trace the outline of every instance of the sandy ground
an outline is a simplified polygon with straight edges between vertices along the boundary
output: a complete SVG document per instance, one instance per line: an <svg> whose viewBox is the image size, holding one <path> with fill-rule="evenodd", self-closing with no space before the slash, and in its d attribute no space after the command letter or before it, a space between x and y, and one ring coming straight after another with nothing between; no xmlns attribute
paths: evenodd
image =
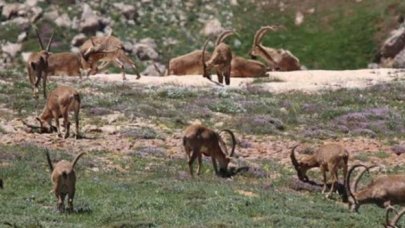
<svg viewBox="0 0 405 228"><path fill-rule="evenodd" d="M65 140L56 137L56 134L35 134L25 132L21 121L15 120L0 123L7 134L0 133L0 143L9 145L18 144L32 144L42 147L65 150L75 154L80 151L103 150L110 150L113 154L130 155L139 148L162 148L166 156L186 158L181 143L181 129L164 139L133 139L121 136L117 130L129 123L121 123L117 125L91 129L87 126L81 126L82 131L90 138L77 140L70 138ZM275 93L281 93L294 90L304 91L310 93L326 89L353 88L362 88L380 83L405 79L405 72L392 69L363 69L361 70L333 71L318 70L314 71L280 72L270 72L268 78L261 79L259 83L251 83L255 80L251 78L242 79L238 78L232 78L230 87L242 89L254 85ZM259 138L247 135L238 135L239 141L248 146L238 147L237 152L242 159L251 160L273 159L285 164L290 164L289 156L290 148L298 142L291 141L275 136L264 136ZM352 159L362 152L370 152L368 163L390 165L400 165L405 163L405 155L399 156L392 153L392 147L376 139L357 137L359 138L342 138L337 141L345 146L351 154ZM145 76L138 80L132 75L127 75L127 79L124 83L140 85L168 85L209 88L219 86L200 76L177 76L159 77ZM100 83L123 83L121 74L100 74L90 77L90 80ZM388 152L389 157L382 160L373 154L382 151ZM149 120L138 120L131 125L141 125ZM154 126L152 122L149 126L160 131L159 126ZM71 80L68 78L56 78L50 80ZM215 81L216 76L212 76ZM405 145L405 141L400 143Z"/></svg>

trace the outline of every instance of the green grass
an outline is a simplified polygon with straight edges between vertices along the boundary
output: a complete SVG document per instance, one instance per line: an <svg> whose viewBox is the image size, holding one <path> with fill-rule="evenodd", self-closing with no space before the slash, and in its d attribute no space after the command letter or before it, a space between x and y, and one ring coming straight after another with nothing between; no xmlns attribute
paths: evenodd
<svg viewBox="0 0 405 228"><path fill-rule="evenodd" d="M170 159L155 157L142 158L134 155L122 163L122 156L116 157L105 151L90 151L78 163L76 170L78 178L76 196L74 201L75 213L69 214L60 214L54 210L56 202L54 196L49 192L51 185L49 172L42 149L28 145L23 146L0 146L0 154L2 161L8 164L0 168L0 174L6 184L0 195L0 221L22 226L49 226L68 227L80 225L84 227L95 226L109 227L126 225L131 226L172 226L188 227L192 226L273 227L375 227L380 225L384 217L384 211L374 206L365 206L360 209L360 214L351 214L345 205L337 204L332 200L327 200L320 194L311 194L292 191L287 186L288 178L294 173L271 161L262 161L267 173L280 173L281 177L274 179L257 177L246 175L237 176L232 179L223 179L214 176L209 162L204 160L202 176L193 179L189 178L185 160ZM126 169L125 173L106 167L98 158L104 158ZM50 151L52 158L56 160L65 159L73 159L62 151ZM244 195L243 192L252 193L253 196ZM93 168L100 168L97 172Z"/></svg>

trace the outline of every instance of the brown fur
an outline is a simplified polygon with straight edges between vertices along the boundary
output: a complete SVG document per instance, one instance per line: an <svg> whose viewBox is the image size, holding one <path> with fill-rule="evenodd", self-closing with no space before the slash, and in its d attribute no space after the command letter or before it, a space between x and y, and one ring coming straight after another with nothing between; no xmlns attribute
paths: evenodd
<svg viewBox="0 0 405 228"><path fill-rule="evenodd" d="M219 83L223 84L223 79L225 76L225 82L228 86L230 83L231 68L232 54L231 50L229 46L223 42L225 38L235 33L229 30L223 32L217 39L215 44L215 48L211 56L208 61L203 61L205 58L205 54L206 47L208 42L205 42L203 49L202 59L203 65L203 76L211 80L211 77L209 72L211 68L215 68L218 78Z"/></svg>
<svg viewBox="0 0 405 228"><path fill-rule="evenodd" d="M59 122L59 118L63 116L63 126L65 127L66 131L64 138L68 138L70 131L70 123L68 117L69 112L73 111L75 120L76 130L76 138L80 137L79 136L79 119L80 103L81 103L79 94L76 90L71 87L65 86L59 86L51 92L48 98L45 106L42 113L36 118L40 123L42 129L46 123L52 129L51 120L55 119L58 136L61 136L61 132Z"/></svg>
<svg viewBox="0 0 405 228"><path fill-rule="evenodd" d="M49 152L47 150L46 155L49 167L51 171L51 179L53 186L52 190L57 198L57 208L61 213L64 209L64 200L67 194L68 198L68 210L71 211L73 210L73 200L75 195L75 191L76 177L74 168L77 162L81 156L85 154L85 152L78 154L72 162L66 161L67 160L62 160L57 163L53 165L50 158Z"/></svg>
<svg viewBox="0 0 405 228"><path fill-rule="evenodd" d="M33 90L33 96L37 98L39 90L39 85L42 78L43 88L43 93L45 99L47 96L46 86L47 78L47 73L49 53L51 43L53 38L53 33L50 39L46 48L47 49L44 49L42 41L39 35L37 30L35 30L37 37L41 47L41 51L37 52L33 52L28 58L27 65L26 65L30 83L31 83Z"/></svg>
<svg viewBox="0 0 405 228"><path fill-rule="evenodd" d="M63 52L61 53L55 53L50 55L48 59L48 64L47 73L48 75L77 76L82 76L82 72L85 72L90 71L90 66L84 59L80 54L77 54L69 52Z"/></svg>
<svg viewBox="0 0 405 228"><path fill-rule="evenodd" d="M334 191L338 180L338 169L342 167L343 171L344 181L347 175L348 163L349 155L347 151L341 145L337 144L327 144L319 147L312 155L308 155L300 159L296 159L295 154L295 150L298 145L294 147L291 152L290 156L292 163L298 174L298 178L302 181L309 181L308 177L306 174L307 170L317 167L319 167L322 173L324 186L322 192L325 193L327 185L326 173L329 172L330 178L332 182L332 186L327 196L329 198Z"/></svg>
<svg viewBox="0 0 405 228"><path fill-rule="evenodd" d="M216 174L226 174L228 165L230 159L227 155L227 150L225 144L220 135L216 132L204 126L197 124L188 126L184 132L183 141L183 145L189 160L188 163L191 176L193 176L193 170L192 166L194 161L198 158L198 169L197 174L199 175L201 170L202 162L202 155L209 156L211 157L214 169ZM230 154L231 158L234 154L235 144L235 138L232 132L228 130L224 130L231 134L233 142L232 150ZM218 161L219 165L219 173L218 171L216 161Z"/></svg>
<svg viewBox="0 0 405 228"><path fill-rule="evenodd" d="M195 51L173 58L169 61L169 64L168 69L166 75L190 75L203 74L202 59L202 51L200 50L195 50ZM204 57L204 61L207 61L210 57L211 55L207 52L205 52Z"/></svg>
<svg viewBox="0 0 405 228"><path fill-rule="evenodd" d="M357 192L357 185L361 177L364 172L369 170L371 167L367 167L359 176L354 182L353 187L354 193L351 188L352 188L349 184L351 175L354 170L359 167L366 167L362 165L354 165L349 171L346 181L347 190L350 196L349 201L349 206L352 211L357 211L359 207L363 204L368 204L373 203L380 207L385 208L395 204L404 205L405 203L405 175L382 175L378 176L372 180L370 184Z"/></svg>
<svg viewBox="0 0 405 228"><path fill-rule="evenodd" d="M265 34L270 31L276 31L280 26L264 26L259 29L256 33L254 37L252 48L250 52L251 57L254 58L260 57L264 59L273 69L283 71L289 71L300 70L301 68L300 62L298 58L293 55L290 51L282 49L277 49L266 47L262 45L261 41Z"/></svg>
<svg viewBox="0 0 405 228"><path fill-rule="evenodd" d="M231 63L231 77L267 77L266 72L266 66L260 62L258 61L250 60L237 56L233 56Z"/></svg>
<svg viewBox="0 0 405 228"><path fill-rule="evenodd" d="M131 59L125 54L122 42L117 37L111 36L107 36L99 37L95 36L84 42L80 48L80 51L84 58L90 66L91 70L89 74L97 73L100 69L97 65L98 62L104 62L103 67L100 68L106 67L110 63L114 64L121 68L123 80L126 80L125 73L125 67L129 66L134 69L138 79L141 77L135 65Z"/></svg>

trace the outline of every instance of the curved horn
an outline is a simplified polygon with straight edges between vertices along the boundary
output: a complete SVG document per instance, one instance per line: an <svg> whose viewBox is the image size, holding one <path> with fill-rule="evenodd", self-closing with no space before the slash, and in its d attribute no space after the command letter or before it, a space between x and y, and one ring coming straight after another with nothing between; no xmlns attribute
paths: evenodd
<svg viewBox="0 0 405 228"><path fill-rule="evenodd" d="M41 129L41 127L39 126L31 125L27 123L23 120L20 121L24 124L22 125L26 125L24 126L28 127L32 129Z"/></svg>
<svg viewBox="0 0 405 228"><path fill-rule="evenodd" d="M389 220L389 216L390 212L395 212L398 216L398 213L395 208L390 205L390 207L389 205L386 209L386 222L384 227L390 227L391 224Z"/></svg>
<svg viewBox="0 0 405 228"><path fill-rule="evenodd" d="M210 78L207 75L207 66L205 62L205 53L207 45L209 41L208 39L207 39L204 44L202 52L202 58L201 62L202 60L203 72L203 77L207 77Z"/></svg>
<svg viewBox="0 0 405 228"><path fill-rule="evenodd" d="M76 164L80 157L84 155L85 154L87 153L85 152L81 152L83 153L78 154L72 162L72 168L74 168Z"/></svg>
<svg viewBox="0 0 405 228"><path fill-rule="evenodd" d="M348 172L348 174L346 178L346 182L345 184L347 193L348 193L350 197L352 197L353 200L356 205L358 204L358 202L351 190L350 181L350 179L351 175L356 168L361 167L365 167L367 171L368 169L368 167L364 165L359 164L352 166ZM360 177L363 175L359 175L359 176L356 180L358 183L360 179ZM357 186L357 183L356 183L352 186Z"/></svg>
<svg viewBox="0 0 405 228"><path fill-rule="evenodd" d="M298 167L300 166L299 163L296 158L295 153L295 149L300 145L298 144L294 146L291 151L290 156L291 161L294 167L298 174L300 181L301 179L301 177L300 172Z"/></svg>
<svg viewBox="0 0 405 228"><path fill-rule="evenodd" d="M357 191L358 184L360 180L364 174L365 172L369 172L370 169L377 167L377 165L373 165L368 167L364 166L367 169L362 170L356 177L353 182L354 182L352 187L354 191L354 192L358 192Z"/></svg>
<svg viewBox="0 0 405 228"><path fill-rule="evenodd" d="M398 213L397 214L390 223L391 226L396 227L396 225L399 220L405 213L405 208L404 208Z"/></svg>
<svg viewBox="0 0 405 228"><path fill-rule="evenodd" d="M217 38L215 42L215 46L217 46L222 42L228 37L234 34L234 31L232 30L226 30L220 34Z"/></svg>
<svg viewBox="0 0 405 228"><path fill-rule="evenodd" d="M41 50L44 50L44 47L41 39L38 31L36 28L34 28L35 32L41 47Z"/></svg>
<svg viewBox="0 0 405 228"><path fill-rule="evenodd" d="M236 138L234 134L231 130L227 129L224 129L219 132L226 132L230 134L232 141L232 147L230 155L230 157L234 157L234 154L236 146Z"/></svg>
<svg viewBox="0 0 405 228"><path fill-rule="evenodd" d="M49 41L48 42L46 49L47 52L49 52L52 41L54 36L54 31L51 36Z"/></svg>
<svg viewBox="0 0 405 228"><path fill-rule="evenodd" d="M50 150L46 149L45 153L47 160L49 168L51 173L53 172L54 168L52 164L52 162L50 156L49 151Z"/></svg>

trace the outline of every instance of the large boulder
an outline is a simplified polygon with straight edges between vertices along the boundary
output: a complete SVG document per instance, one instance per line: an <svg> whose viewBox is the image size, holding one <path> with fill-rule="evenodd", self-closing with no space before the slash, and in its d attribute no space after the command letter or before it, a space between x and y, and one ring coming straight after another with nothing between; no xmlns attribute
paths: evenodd
<svg viewBox="0 0 405 228"><path fill-rule="evenodd" d="M7 54L12 58L16 58L15 57L19 51L20 53L22 46L22 44L14 43L7 42L7 43L1 46L2 53L3 52Z"/></svg>
<svg viewBox="0 0 405 228"><path fill-rule="evenodd" d="M224 30L224 29L221 24L221 22L217 19L213 19L206 22L202 31L202 34L206 36L216 36Z"/></svg>
<svg viewBox="0 0 405 228"><path fill-rule="evenodd" d="M137 55L137 56L141 61L152 60L158 60L159 56L158 52L156 51L157 47L157 46L154 40L150 38L145 38L147 39L143 39L138 43L133 46L133 48L132 52Z"/></svg>
<svg viewBox="0 0 405 228"><path fill-rule="evenodd" d="M99 16L96 12L94 12L88 4L84 3L82 7L82 13L81 18L79 24L79 31L86 33L93 33L93 34L104 29L109 23L110 25L110 19L108 18L103 17Z"/></svg>
<svg viewBox="0 0 405 228"><path fill-rule="evenodd" d="M393 60L393 62L392 67L397 68L405 68L405 48L397 54Z"/></svg>
<svg viewBox="0 0 405 228"><path fill-rule="evenodd" d="M157 62L154 62L147 66L143 72L141 72L141 75L146 76L162 76L166 70L166 66L162 64Z"/></svg>
<svg viewBox="0 0 405 228"><path fill-rule="evenodd" d="M126 20L133 20L137 18L139 16L136 9L133 5L126 4L119 2L121 3L114 3L113 5L118 11L119 9L120 14L124 16Z"/></svg>
<svg viewBox="0 0 405 228"><path fill-rule="evenodd" d="M386 58L394 58L405 46L405 26L401 26L401 27L391 32L389 38L385 40L381 48L380 53L381 57Z"/></svg>

